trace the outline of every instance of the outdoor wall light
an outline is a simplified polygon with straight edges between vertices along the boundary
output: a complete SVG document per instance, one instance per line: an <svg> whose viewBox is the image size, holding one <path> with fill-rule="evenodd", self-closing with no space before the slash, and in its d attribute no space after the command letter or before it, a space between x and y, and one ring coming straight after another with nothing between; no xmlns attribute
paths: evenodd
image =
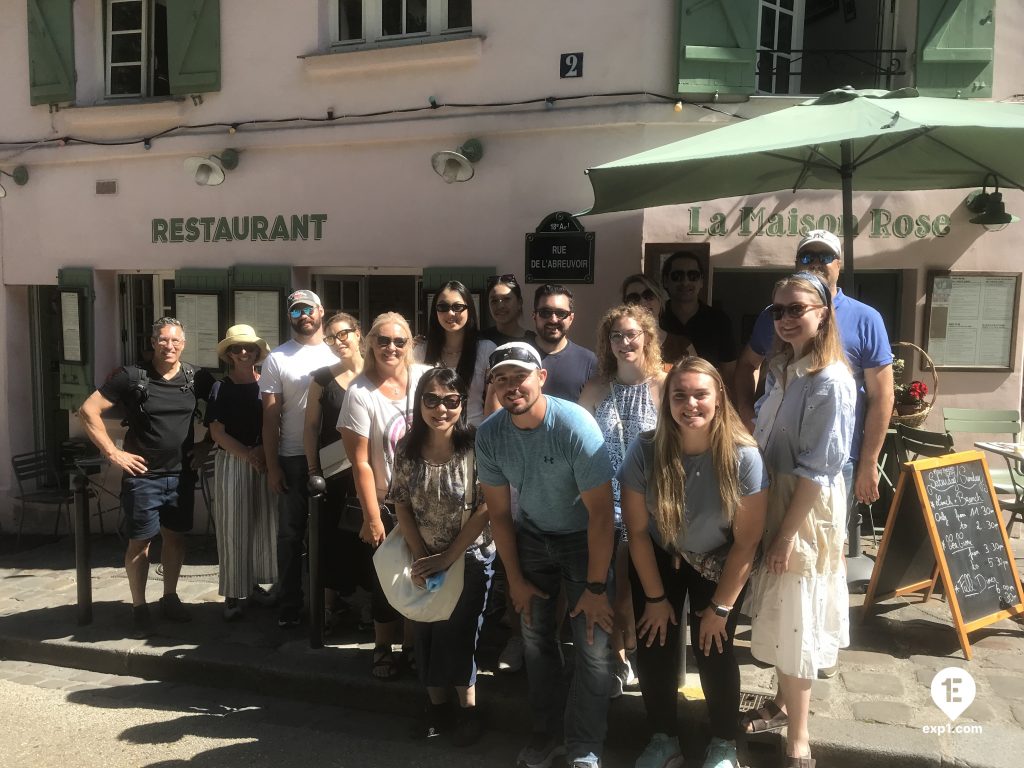
<svg viewBox="0 0 1024 768"><path fill-rule="evenodd" d="M1011 223L1019 221L1019 217L1006 212L1005 205L1002 200L1002 196L998 189L998 180L995 174L990 173L985 176L982 190L973 192L967 197L966 206L968 210L979 215L969 219L971 223L982 225L989 231L998 231L1003 229ZM987 191L987 186L991 178L994 189L991 193Z"/></svg>
<svg viewBox="0 0 1024 768"><path fill-rule="evenodd" d="M431 158L431 164L435 172L444 179L445 183L464 182L472 178L474 174L473 164L479 161L483 155L483 148L481 142L477 139L469 139L455 151L443 151L435 153Z"/></svg>
<svg viewBox="0 0 1024 768"><path fill-rule="evenodd" d="M0 169L0 178L7 176L14 180L15 184L22 186L28 182L29 178L28 169L24 166L17 166L9 173ZM6 197L6 189L0 183L0 198Z"/></svg>
<svg viewBox="0 0 1024 768"><path fill-rule="evenodd" d="M193 178L196 184L202 186L215 186L223 183L225 179L225 170L233 170L238 167L239 153L233 149L226 149L219 155L212 155L208 157L194 156L186 158L184 162L185 169Z"/></svg>

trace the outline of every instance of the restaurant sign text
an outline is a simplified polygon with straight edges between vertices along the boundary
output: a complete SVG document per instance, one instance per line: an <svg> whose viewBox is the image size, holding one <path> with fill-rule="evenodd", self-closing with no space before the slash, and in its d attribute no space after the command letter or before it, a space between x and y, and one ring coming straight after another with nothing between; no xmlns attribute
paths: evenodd
<svg viewBox="0 0 1024 768"><path fill-rule="evenodd" d="M268 217L259 215L222 217L153 218L151 223L152 243L243 241L279 241L322 240L327 214L312 214L296 214Z"/></svg>
<svg viewBox="0 0 1024 768"><path fill-rule="evenodd" d="M725 236L732 231L742 236L802 236L812 229L826 229L840 236L844 234L841 215L801 213L795 206L785 213L770 213L767 207L743 206L731 223L725 213L715 212L708 217L702 216L702 206L690 206L687 235ZM919 215L899 214L885 208L872 208L869 212L867 222L867 235L872 238L908 238L943 237L950 233L950 218L949 214ZM859 222L853 219L854 234L858 234Z"/></svg>

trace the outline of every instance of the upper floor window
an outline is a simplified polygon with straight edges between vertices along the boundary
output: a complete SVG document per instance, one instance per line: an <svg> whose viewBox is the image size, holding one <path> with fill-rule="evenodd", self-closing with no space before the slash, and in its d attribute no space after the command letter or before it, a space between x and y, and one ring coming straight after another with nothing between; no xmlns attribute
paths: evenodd
<svg viewBox="0 0 1024 768"><path fill-rule="evenodd" d="M469 31L472 25L472 0L330 0L330 15L332 31L332 43L339 44L378 42L396 39L439 36L447 33Z"/></svg>
<svg viewBox="0 0 1024 768"><path fill-rule="evenodd" d="M106 95L112 97L156 97L170 95L168 70L167 21L166 0L107 0L105 10L105 30Z"/></svg>

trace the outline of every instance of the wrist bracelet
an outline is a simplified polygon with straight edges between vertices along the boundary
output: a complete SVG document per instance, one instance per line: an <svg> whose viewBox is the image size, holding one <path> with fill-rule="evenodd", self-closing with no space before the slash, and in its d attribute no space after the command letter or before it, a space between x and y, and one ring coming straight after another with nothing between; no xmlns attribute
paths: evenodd
<svg viewBox="0 0 1024 768"><path fill-rule="evenodd" d="M659 596L653 597L645 596L645 603L657 603L665 601L667 598L667 594L663 593Z"/></svg>

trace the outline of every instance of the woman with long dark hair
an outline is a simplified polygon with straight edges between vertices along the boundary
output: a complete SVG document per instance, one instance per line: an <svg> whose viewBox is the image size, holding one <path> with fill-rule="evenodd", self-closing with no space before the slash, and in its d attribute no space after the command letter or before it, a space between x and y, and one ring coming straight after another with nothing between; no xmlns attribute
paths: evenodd
<svg viewBox="0 0 1024 768"><path fill-rule="evenodd" d="M847 502L842 470L849 456L855 419L856 386L839 337L830 289L816 274L801 272L776 282L771 308L775 329L775 353L769 361L773 385L759 403L755 433L772 480L763 545L765 555L752 580L750 607L752 656L775 667L778 688L775 699L741 720L747 732L771 730L787 725L786 768L813 768L815 762L810 755L808 727L811 685L819 669L836 665L839 648L849 645L848 593L843 556Z"/></svg>
<svg viewBox="0 0 1024 768"><path fill-rule="evenodd" d="M768 479L758 448L729 401L720 372L705 359L690 356L674 364L665 381L656 430L641 434L631 445L619 473L623 514L629 535L630 574L638 640L637 656L640 684L652 737L635 768L681 768L683 761L677 734L678 647L682 606L688 595L690 636L708 709L712 737L703 764L704 768L737 768L735 733L740 694L740 673L733 647L739 604L764 527Z"/></svg>
<svg viewBox="0 0 1024 768"><path fill-rule="evenodd" d="M470 387L465 406L469 424L476 426L494 409L494 404L485 404L488 356L496 347L494 343L480 338L478 318L472 294L464 284L458 281L449 281L442 286L434 296L428 321L426 344L416 350L418 360L432 366L453 368Z"/></svg>
<svg viewBox="0 0 1024 768"><path fill-rule="evenodd" d="M423 587L427 578L445 571L462 560L465 575L463 591L449 620L413 625L417 670L429 696L426 712L425 736L435 736L449 727L454 719L448 692L454 687L460 707L453 737L458 745L469 745L478 739L483 726L475 702L476 663L474 658L493 573L494 547L488 530L486 507L479 492L473 451L475 428L468 424L465 405L468 389L462 375L449 368L434 368L423 375L417 387L411 430L398 446L392 484L399 528L413 556L412 579Z"/></svg>

